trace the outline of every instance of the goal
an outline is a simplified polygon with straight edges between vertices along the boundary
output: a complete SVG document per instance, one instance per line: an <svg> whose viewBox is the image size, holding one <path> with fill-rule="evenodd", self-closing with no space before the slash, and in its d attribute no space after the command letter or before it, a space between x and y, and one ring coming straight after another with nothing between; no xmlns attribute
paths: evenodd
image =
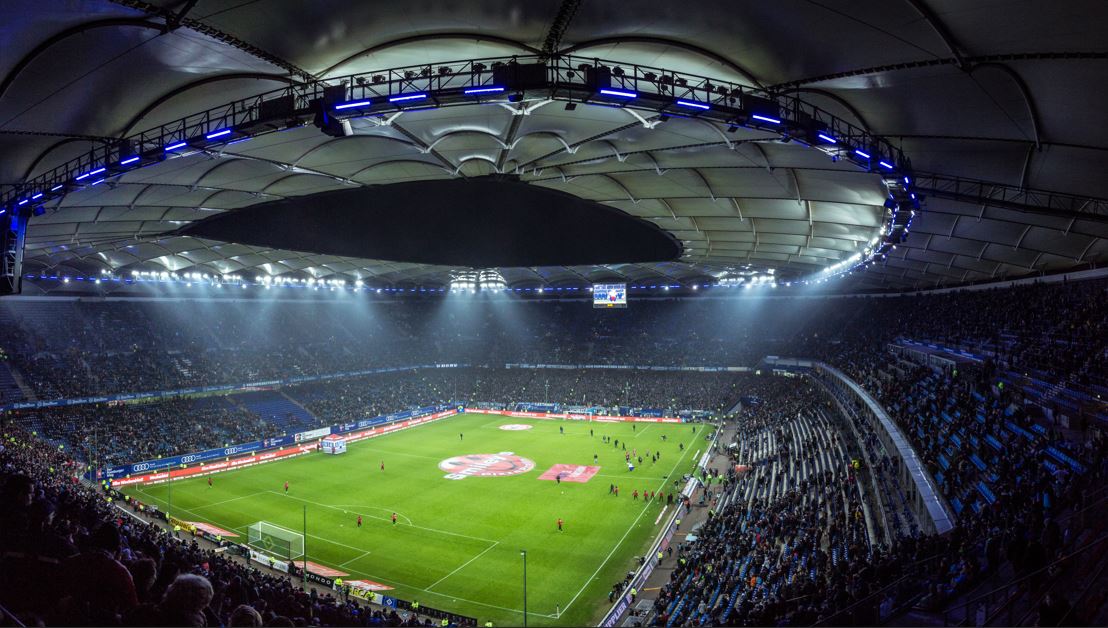
<svg viewBox="0 0 1108 628"><path fill-rule="evenodd" d="M287 560L293 560L304 555L304 538L302 534L293 531L264 521L260 521L248 526L248 545L258 551Z"/></svg>

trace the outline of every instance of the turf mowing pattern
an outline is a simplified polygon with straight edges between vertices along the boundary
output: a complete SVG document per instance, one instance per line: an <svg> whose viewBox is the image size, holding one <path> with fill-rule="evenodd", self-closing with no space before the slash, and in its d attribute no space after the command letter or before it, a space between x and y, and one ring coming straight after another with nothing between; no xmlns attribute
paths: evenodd
<svg viewBox="0 0 1108 628"><path fill-rule="evenodd" d="M582 625L597 620L607 608L607 591L633 567L633 558L648 550L663 503L632 499L632 490L673 490L673 481L694 467L694 453L705 450L707 425L604 423L513 418L493 415L465 414L352 444L344 455L317 453L214 475L211 489L205 476L172 482L172 514L178 517L234 530L245 544L249 525L261 520L300 532L303 526L303 507L307 506L307 560L350 573L344 580L365 579L396 588L386 594L504 625L522 623L522 549L527 550L529 624L540 625ZM508 452L534 462L534 468L519 474L449 479L439 463L460 456ZM593 466L596 453L600 470L585 483L538 479L555 464ZM127 487L124 492L165 509L169 485ZM629 450L662 452L657 464L647 459L631 473L624 460L623 442ZM489 472L512 472L511 463L490 465ZM532 429L499 430L509 424L532 425ZM602 442L602 435L620 440L620 448ZM612 482L621 488L618 498L608 494ZM564 532L557 532L557 518L565 520ZM362 528L355 526L358 513L364 518ZM282 489L286 480L291 487L287 496Z"/></svg>

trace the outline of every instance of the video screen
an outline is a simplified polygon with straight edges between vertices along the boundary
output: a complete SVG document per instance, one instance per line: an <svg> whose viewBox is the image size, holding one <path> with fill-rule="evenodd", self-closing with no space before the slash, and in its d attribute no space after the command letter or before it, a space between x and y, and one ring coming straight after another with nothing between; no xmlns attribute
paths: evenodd
<svg viewBox="0 0 1108 628"><path fill-rule="evenodd" d="M626 284L620 284L594 284L593 289L593 300L594 308L627 308L626 289Z"/></svg>

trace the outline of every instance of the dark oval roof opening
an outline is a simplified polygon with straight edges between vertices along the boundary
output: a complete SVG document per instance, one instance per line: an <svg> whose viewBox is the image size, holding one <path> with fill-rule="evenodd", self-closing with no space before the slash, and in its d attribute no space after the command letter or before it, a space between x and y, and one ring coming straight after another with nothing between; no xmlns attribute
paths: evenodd
<svg viewBox="0 0 1108 628"><path fill-rule="evenodd" d="M332 255L404 262L477 267L565 266L665 261L678 259L683 251L679 242L658 226L611 207L562 192L520 182L507 176L408 182L341 190L278 200L223 213L186 226L179 232L188 236L266 247Z"/></svg>

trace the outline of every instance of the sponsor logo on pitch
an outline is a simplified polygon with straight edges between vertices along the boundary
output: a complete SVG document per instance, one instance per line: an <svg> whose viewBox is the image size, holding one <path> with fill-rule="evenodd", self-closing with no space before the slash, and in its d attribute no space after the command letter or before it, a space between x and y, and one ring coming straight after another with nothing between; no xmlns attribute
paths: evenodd
<svg viewBox="0 0 1108 628"><path fill-rule="evenodd" d="M517 475L528 472L534 468L535 464L532 460L518 456L511 452L502 452L494 454L473 454L458 456L444 460L439 463L439 468L447 472L446 479L459 480L469 477L499 477Z"/></svg>

